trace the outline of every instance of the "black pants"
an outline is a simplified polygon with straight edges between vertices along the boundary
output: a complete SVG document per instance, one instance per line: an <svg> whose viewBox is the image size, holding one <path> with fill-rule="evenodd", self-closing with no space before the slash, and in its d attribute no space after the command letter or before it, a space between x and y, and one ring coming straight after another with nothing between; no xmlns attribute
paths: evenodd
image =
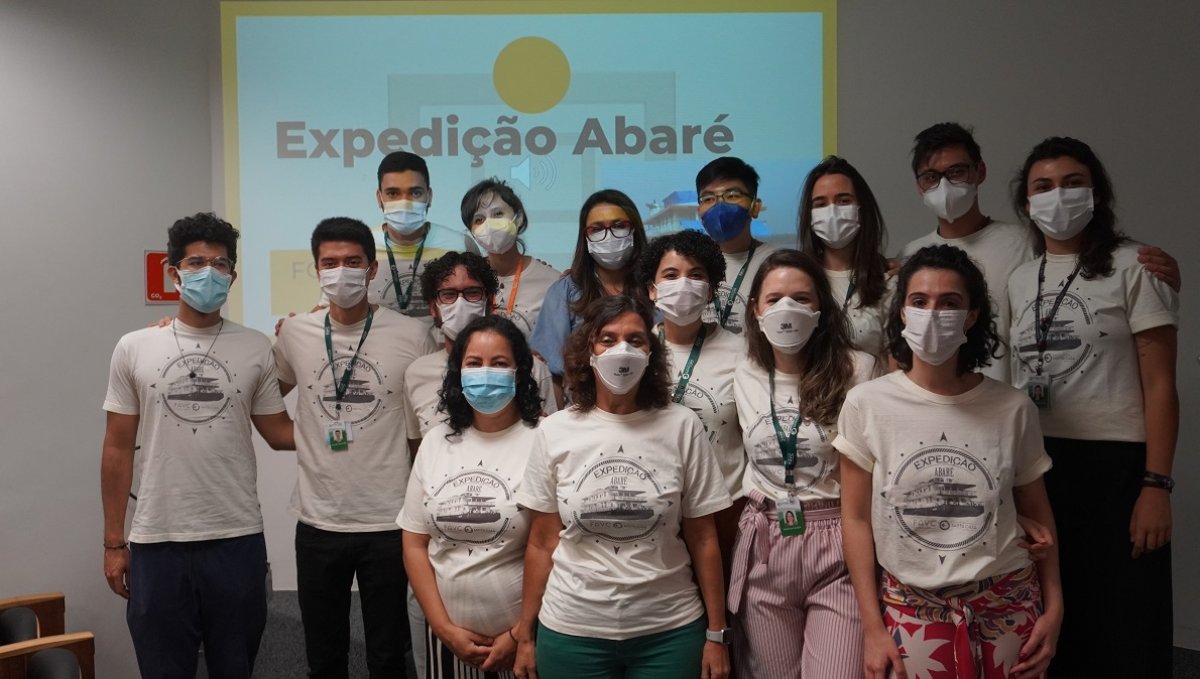
<svg viewBox="0 0 1200 679"><path fill-rule="evenodd" d="M405 675L405 648L410 644L405 597L407 582L403 564L400 530L363 533L346 533L326 531L298 522L295 541L298 593L310 677L314 679L348 679L349 621L352 580L357 577L362 607L367 663L371 679L403 679Z"/></svg>
<svg viewBox="0 0 1200 679"><path fill-rule="evenodd" d="M1170 544L1133 560L1129 526L1134 505L1142 488L1141 481L1145 467L1144 443L1089 441L1046 437L1045 444L1054 464L1045 480L1058 531L1065 614L1057 652L1048 675L1053 679L1073 679L1081 677L1119 677L1123 679L1170 679L1172 675L1173 634Z"/></svg>

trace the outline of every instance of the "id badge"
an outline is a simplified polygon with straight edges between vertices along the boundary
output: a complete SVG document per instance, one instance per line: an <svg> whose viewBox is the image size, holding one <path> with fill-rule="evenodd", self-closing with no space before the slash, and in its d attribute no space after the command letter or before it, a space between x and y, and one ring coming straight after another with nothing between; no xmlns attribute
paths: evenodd
<svg viewBox="0 0 1200 679"><path fill-rule="evenodd" d="M327 424L327 442L332 451L344 451L348 449L349 442L352 441L352 428L350 422L341 420L331 422Z"/></svg>
<svg viewBox="0 0 1200 679"><path fill-rule="evenodd" d="M777 514L782 536L801 535L805 533L806 525L802 502L794 496L790 496L776 502Z"/></svg>
<svg viewBox="0 0 1200 679"><path fill-rule="evenodd" d="M1036 406L1040 409L1047 410L1051 407L1051 379L1049 375L1031 375L1026 387L1027 393Z"/></svg>

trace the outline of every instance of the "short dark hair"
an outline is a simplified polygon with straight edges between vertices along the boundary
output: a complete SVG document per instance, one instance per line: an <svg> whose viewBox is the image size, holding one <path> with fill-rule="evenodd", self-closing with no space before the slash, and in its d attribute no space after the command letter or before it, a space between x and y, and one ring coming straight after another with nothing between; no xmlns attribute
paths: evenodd
<svg viewBox="0 0 1200 679"><path fill-rule="evenodd" d="M536 426L540 417L543 405L538 385L532 374L534 359L524 334L508 319L495 315L487 315L471 320L458 335L449 352L446 371L439 394L440 400L438 411L447 413L449 425L454 435L459 435L474 422L474 412L462 391L461 380L462 361L471 337L476 333L495 332L507 340L515 362L516 382L515 400L522 420L530 427Z"/></svg>
<svg viewBox="0 0 1200 679"><path fill-rule="evenodd" d="M726 262L717 243L706 234L691 230L685 230L671 234L660 236L650 241L638 261L636 267L637 280L644 289L654 283L657 271L664 256L673 251L694 261L704 268L710 287L710 292L714 292L725 276Z"/></svg>
<svg viewBox="0 0 1200 679"><path fill-rule="evenodd" d="M378 187L382 189L382 180L385 174L415 171L422 175L426 182L426 186L430 188L430 177L426 161L420 156L410 152L402 151L396 151L385 156L380 163L377 172Z"/></svg>
<svg viewBox="0 0 1200 679"><path fill-rule="evenodd" d="M347 242L356 243L361 246L369 263L374 263L376 259L376 247L372 231L366 224L359 220L346 217L333 217L322 220L314 229L311 239L311 248L314 260L319 260L319 248L322 243L329 242Z"/></svg>
<svg viewBox="0 0 1200 679"><path fill-rule="evenodd" d="M886 322L885 333L886 347L899 366L906 371L912 368L913 353L902 333L905 327L900 314L904 310L910 280L917 271L924 269L942 269L958 273L967 289L969 309L979 310L975 324L965 331L967 342L959 349L957 371L961 375L989 365L992 359L998 358L1001 344L985 279L981 270L962 249L948 245L932 245L920 249L907 260L897 273L897 287Z"/></svg>
<svg viewBox="0 0 1200 679"><path fill-rule="evenodd" d="M636 262L646 245L645 229L639 212L633 201L623 192L613 189L605 189L595 192L585 200L580 211L577 242L569 276L580 291L579 298L571 304L570 309L574 314L582 314L590 303L604 296L604 292L596 271L597 265L589 253L586 234L587 220L590 211L598 205L607 204L620 208L626 214L632 226L633 250L630 261L625 268L625 279L623 290L624 294L638 294L638 288L634 272Z"/></svg>
<svg viewBox="0 0 1200 679"><path fill-rule="evenodd" d="M825 242L812 231L812 208L814 187L818 180L827 175L843 175L849 179L853 187L858 201L860 229L855 239L853 258L853 272L860 308L874 307L886 294L886 260L883 255L886 243L886 225L877 201L865 179L856 168L843 158L831 154L811 170L804 183L798 217L798 239L801 249L820 259L825 249Z"/></svg>
<svg viewBox="0 0 1200 679"><path fill-rule="evenodd" d="M762 262L752 282L743 316L747 353L753 363L767 371L774 370L774 349L761 330L756 309L765 278L771 271L782 268L793 268L807 275L812 281L816 292L820 315L817 326L802 350L805 361L799 387L800 415L822 424L830 424L836 421L846 394L852 385L854 370L849 327L839 301L833 295L830 284L822 266L813 256L793 249L781 249L773 252Z"/></svg>
<svg viewBox="0 0 1200 679"><path fill-rule="evenodd" d="M451 276L458 266L464 266L469 276L479 281L485 290L485 302L489 310L493 299L499 288L498 279L486 258L471 252L448 251L440 257L428 263L420 273L420 283L422 295L429 307L435 304L438 288L443 280Z"/></svg>
<svg viewBox="0 0 1200 679"><path fill-rule="evenodd" d="M218 217L213 212L203 212L176 220L168 231L168 254L169 264L176 267L184 257L187 245L196 242L207 242L225 246L229 260L236 264L237 256L237 241L240 234L230 223Z"/></svg>
<svg viewBox="0 0 1200 679"><path fill-rule="evenodd" d="M1114 208L1115 197L1111 181L1097 154L1085 142L1069 137L1050 137L1037 144L1032 150L1012 182L1014 212L1026 223L1034 240L1034 251L1039 255L1045 253L1045 237L1028 215L1028 179L1033 165L1038 161L1064 157L1072 158L1087 167L1091 175L1094 207L1093 215L1085 229L1080 248L1081 275L1086 279L1110 276L1113 272L1113 253L1118 246L1130 240L1125 234L1117 230Z"/></svg>
<svg viewBox="0 0 1200 679"><path fill-rule="evenodd" d="M979 145L973 137L973 130L955 122L943 122L931 126L918 133L914 139L914 146L912 150L912 170L915 176L918 172L920 167L937 151L950 146L963 146L967 152L972 162L976 164L982 161L981 150Z"/></svg>
<svg viewBox="0 0 1200 679"><path fill-rule="evenodd" d="M501 200L513 209L515 213L522 215L522 219L518 225L518 234L524 233L528 224L528 216L520 198L508 184L496 177L492 177L479 182L469 189L463 197L460 208L462 221L467 230L471 230L474 214L480 207L485 197L492 195Z"/></svg>
<svg viewBox="0 0 1200 679"><path fill-rule="evenodd" d="M715 159L704 166L696 176L696 189L698 194L707 186L719 180L738 180L742 182L753 196L758 196L759 176L754 168L739 158L730 156Z"/></svg>
<svg viewBox="0 0 1200 679"><path fill-rule="evenodd" d="M669 381L670 371L661 342L653 332L654 318L652 309L644 298L627 295L613 295L593 301L583 313L582 323L567 339L563 350L564 366L564 380L574 408L586 412L596 407L596 379L591 365L592 345L604 327L623 314L630 312L637 314L645 324L650 350L648 366L637 387L636 402L639 409L662 408L670 404Z"/></svg>

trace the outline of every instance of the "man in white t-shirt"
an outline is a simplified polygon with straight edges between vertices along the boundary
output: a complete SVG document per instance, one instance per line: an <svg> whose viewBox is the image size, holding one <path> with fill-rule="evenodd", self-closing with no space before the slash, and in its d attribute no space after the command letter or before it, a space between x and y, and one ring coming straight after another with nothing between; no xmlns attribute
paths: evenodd
<svg viewBox="0 0 1200 679"><path fill-rule="evenodd" d="M367 225L349 218L330 218L319 223L312 236L312 248L323 291L331 306L287 320L281 329L275 349L282 392L297 388L296 423L297 481L289 509L298 517L296 535L297 583L310 677L346 677L349 647L349 612L352 582L356 579L361 596L368 668L373 677L405 676L404 651L408 638L401 536L393 520L402 507L409 474L408 421L403 374L414 359L435 349L424 322L369 302L366 288L378 269L374 239Z"/></svg>
<svg viewBox="0 0 1200 679"><path fill-rule="evenodd" d="M202 642L210 675L249 679L266 621L266 550L256 483L257 470L251 431L252 424L274 449L294 449L292 420L287 415L277 384L276 367L268 337L223 318L220 313L235 275L237 230L209 212L178 220L168 232L169 273L182 295L177 314L170 324L137 330L122 337L113 353L104 408L108 412L101 471L104 524L104 573L111 589L128 600L126 615L142 676L195 677ZM130 535L124 538L127 505L131 495L135 456L140 457L139 485ZM140 453L136 453L139 425L142 433Z"/></svg>
<svg viewBox="0 0 1200 679"><path fill-rule="evenodd" d="M752 238L751 225L762 209L762 201L758 197L759 176L753 167L736 157L722 157L712 161L702 168L696 178L699 217L705 232L717 242L726 261L726 276L715 292L712 307L706 309L703 319L704 323L717 322L728 331L740 335L743 328L742 315L745 309L747 295L754 277L763 260L777 248Z"/></svg>
<svg viewBox="0 0 1200 679"><path fill-rule="evenodd" d="M472 320L494 312L492 304L498 289L498 279L485 258L468 252L450 252L429 263L422 273L421 286L433 318L443 337L443 350L420 357L411 364L405 374L406 393L416 428L409 431L413 439L421 439L431 429L445 420L445 414L438 412L441 389L446 370L446 361L458 333ZM535 356L533 374L543 401L543 415L557 411L552 380L544 361Z"/></svg>
<svg viewBox="0 0 1200 679"><path fill-rule="evenodd" d="M997 330L1002 341L1001 355L980 371L1007 384L1012 382L1008 354L1010 315L1007 287L1009 278L1016 268L1035 257L1028 227L1017 224L998 222L983 214L978 202L977 189L987 179L987 167L982 158L981 151L970 130L957 123L943 122L925 129L916 136L912 154L912 167L918 191L924 203L937 217L936 231L909 242L900 252L900 259L906 259L923 247L942 244L956 246L964 251L981 267L996 314ZM1139 260L1146 269L1178 290L1180 283L1179 266L1172 257L1158 248L1143 248L1139 253Z"/></svg>

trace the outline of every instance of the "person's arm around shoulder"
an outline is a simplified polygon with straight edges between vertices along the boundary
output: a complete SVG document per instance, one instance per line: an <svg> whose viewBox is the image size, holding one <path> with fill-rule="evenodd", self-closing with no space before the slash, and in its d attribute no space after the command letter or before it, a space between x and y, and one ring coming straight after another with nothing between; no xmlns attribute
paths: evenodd
<svg viewBox="0 0 1200 679"><path fill-rule="evenodd" d="M1156 278L1166 283L1177 293L1181 291L1181 272L1177 260L1167 252L1156 246L1143 246L1138 249L1138 262L1150 273Z"/></svg>
<svg viewBox="0 0 1200 679"><path fill-rule="evenodd" d="M1141 381L1146 437L1146 471L1163 476L1171 476L1179 426L1179 402L1176 380L1177 330L1174 325L1163 325L1138 332L1134 335ZM1172 522L1169 490L1157 487L1143 487L1135 504L1130 524L1130 536L1133 543L1133 555L1136 559L1144 552L1159 549L1171 540Z"/></svg>
<svg viewBox="0 0 1200 679"><path fill-rule="evenodd" d="M525 554L521 616L515 628L509 631L518 644L513 673L519 679L537 679L534 632L552 565L552 555L558 544L560 531L564 528L558 513L541 512L527 509L530 514L530 529Z"/></svg>
<svg viewBox="0 0 1200 679"><path fill-rule="evenodd" d="M725 602L723 579L723 569L714 518L712 514L682 519L682 536L690 554L694 571L706 613L708 631L718 631L726 629ZM701 676L707 679L725 679L729 674L730 667L728 649L723 643L706 640L703 648Z"/></svg>
<svg viewBox="0 0 1200 679"><path fill-rule="evenodd" d="M1040 475L1035 481L1013 488L1013 497L1016 511L1022 516L1031 518L1050 534L1050 546L1036 562L1042 597L1043 611L1034 626L1029 638L1020 650L1021 661L1012 669L1013 679L1032 679L1042 676L1054 655L1064 614L1055 524L1043 479Z"/></svg>
<svg viewBox="0 0 1200 679"><path fill-rule="evenodd" d="M139 420L139 415L124 414L108 411L102 454L101 471L101 488L104 523L103 545L104 549L104 560L103 569L106 580L113 592L125 598L129 597L128 579L129 553L124 535L126 513L132 482L134 457Z"/></svg>

